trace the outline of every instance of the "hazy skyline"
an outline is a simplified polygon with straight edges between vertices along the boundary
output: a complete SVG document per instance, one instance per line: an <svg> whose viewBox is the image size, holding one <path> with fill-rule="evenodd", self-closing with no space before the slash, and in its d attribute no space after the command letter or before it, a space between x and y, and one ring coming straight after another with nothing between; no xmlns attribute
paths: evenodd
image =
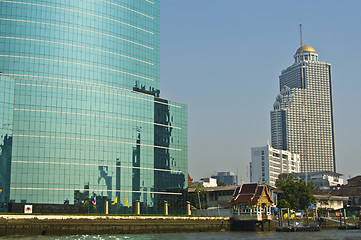
<svg viewBox="0 0 361 240"><path fill-rule="evenodd" d="M248 167L251 156L251 147L264 146L270 138L270 112L279 90L279 76L284 69L293 64L293 56L300 45L298 24L303 24L303 43L312 46L319 55L319 60L332 64L332 78L336 150L336 171L345 174L344 178L361 174L359 147L361 143L361 102L359 90L361 86L359 67L361 52L361 34L359 30L361 1L340 2L336 1L272 1L206 0L167 0L161 2L161 96L188 104L189 144L189 173L194 180L209 176L216 171L238 171L241 179L248 183L249 179Z"/></svg>

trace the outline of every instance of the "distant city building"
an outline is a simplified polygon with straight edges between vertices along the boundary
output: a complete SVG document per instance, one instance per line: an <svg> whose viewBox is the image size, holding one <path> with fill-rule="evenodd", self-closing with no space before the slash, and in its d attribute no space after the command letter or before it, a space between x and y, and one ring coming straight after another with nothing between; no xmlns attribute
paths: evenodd
<svg viewBox="0 0 361 240"><path fill-rule="evenodd" d="M303 44L294 55L295 63L283 71L279 78L280 82L280 94L278 95L274 104L274 108L271 112L271 131L272 147L278 149L287 150L300 155L301 163L301 172L331 171L335 173L335 146L334 135L333 112L331 74L331 64L318 61L318 53L311 47Z"/></svg>
<svg viewBox="0 0 361 240"><path fill-rule="evenodd" d="M329 194L321 195L316 195L318 194L314 195L316 199L316 204L317 208L320 208L328 210L328 211L323 213L325 216L329 216L329 211L337 210L341 209L344 207L344 203L347 203L348 199L348 197L340 196L330 196Z"/></svg>
<svg viewBox="0 0 361 240"><path fill-rule="evenodd" d="M230 172L217 172L216 175L210 176L213 178L217 179L217 184L223 183L228 186L232 186L237 185L237 175L234 174L236 173Z"/></svg>
<svg viewBox="0 0 361 240"><path fill-rule="evenodd" d="M201 178L199 184L204 187L217 187L217 179L213 178Z"/></svg>
<svg viewBox="0 0 361 240"><path fill-rule="evenodd" d="M312 182L316 188L321 190L335 188L339 187L344 184L343 183L343 179L341 178L342 174L327 171L323 172L308 172L307 174L303 172L304 173L298 173L298 177L299 176L301 180L306 181L306 174L307 176L307 180L308 182Z"/></svg>
<svg viewBox="0 0 361 240"><path fill-rule="evenodd" d="M348 214L350 215L354 215L358 217L360 216L361 202L361 175L348 179L347 181L348 183L339 187L334 189L322 190L317 190L313 191L314 196L315 195L327 195L330 197L334 196L338 196L347 197L343 201L343 205L346 209Z"/></svg>
<svg viewBox="0 0 361 240"><path fill-rule="evenodd" d="M225 207L229 206L229 202L232 198L234 191L237 188L234 186L219 186L215 187L206 187L200 188L200 190L206 193L205 196L205 202L208 208L209 207L216 207L220 206ZM197 189L195 188L188 188L188 194L192 195L196 193Z"/></svg>
<svg viewBox="0 0 361 240"><path fill-rule="evenodd" d="M300 158L299 154L292 153L288 151L276 149L267 144L266 146L262 147L255 147L251 149L250 177L250 182L258 182L265 183L273 187L274 187L279 174L284 173L298 173L300 170Z"/></svg>

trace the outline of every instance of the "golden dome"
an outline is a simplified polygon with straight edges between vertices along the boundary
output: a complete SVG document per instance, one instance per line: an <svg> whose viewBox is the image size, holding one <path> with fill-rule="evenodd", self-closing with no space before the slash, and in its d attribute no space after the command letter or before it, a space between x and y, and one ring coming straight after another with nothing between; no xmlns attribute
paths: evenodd
<svg viewBox="0 0 361 240"><path fill-rule="evenodd" d="M297 50L296 55L297 53L306 52L312 52L317 53L313 47L312 49L312 47L305 44L306 45L304 45Z"/></svg>

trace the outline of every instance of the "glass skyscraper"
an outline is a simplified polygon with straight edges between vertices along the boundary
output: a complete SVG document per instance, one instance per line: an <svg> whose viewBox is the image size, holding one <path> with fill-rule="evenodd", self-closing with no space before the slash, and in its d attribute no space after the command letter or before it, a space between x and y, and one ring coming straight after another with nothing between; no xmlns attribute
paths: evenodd
<svg viewBox="0 0 361 240"><path fill-rule="evenodd" d="M111 212L126 212L136 200L149 213L161 212L163 200L171 202L170 214L184 205L184 196L187 186L187 105L160 98L160 0L30 0L10 1L1 0L0 6L0 106L3 114L0 118L1 143L0 168L0 203L4 211L8 203L69 204L93 205L99 205L106 200L114 203L110 208ZM101 211L99 206L96 211Z"/></svg>
<svg viewBox="0 0 361 240"><path fill-rule="evenodd" d="M299 48L294 56L295 60L294 64L283 71L280 77L280 92L274 104L274 109L271 113L271 131L272 147L300 154L301 168L301 172L336 171L335 158L335 150L332 95L331 70L331 65L327 63L319 61L317 52L310 46L304 45Z"/></svg>

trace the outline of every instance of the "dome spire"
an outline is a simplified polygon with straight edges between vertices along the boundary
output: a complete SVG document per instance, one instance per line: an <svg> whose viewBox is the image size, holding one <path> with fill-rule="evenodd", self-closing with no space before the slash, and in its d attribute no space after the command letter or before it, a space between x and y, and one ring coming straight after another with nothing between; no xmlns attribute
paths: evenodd
<svg viewBox="0 0 361 240"><path fill-rule="evenodd" d="M300 47L302 47L303 43L302 45L302 23L300 23L300 45L301 43Z"/></svg>
<svg viewBox="0 0 361 240"><path fill-rule="evenodd" d="M299 26L300 36L300 46L297 50L294 56L295 60L295 63L299 63L305 61L318 61L318 55L314 48L305 44L303 45L302 25L300 22Z"/></svg>

